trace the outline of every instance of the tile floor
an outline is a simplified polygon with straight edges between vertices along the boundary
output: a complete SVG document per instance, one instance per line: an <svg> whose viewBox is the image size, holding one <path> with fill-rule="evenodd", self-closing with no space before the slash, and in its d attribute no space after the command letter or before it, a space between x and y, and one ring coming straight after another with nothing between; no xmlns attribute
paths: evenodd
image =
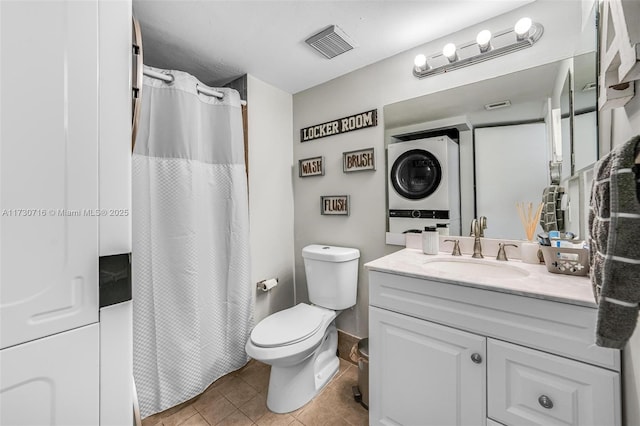
<svg viewBox="0 0 640 426"><path fill-rule="evenodd" d="M244 367L217 380L207 390L197 397L180 405L146 418L142 422L143 426L194 426L227 425L249 426L278 425L307 426L326 425L363 426L368 425L368 411L353 399L352 386L357 385L357 366L340 358L340 368L338 373L312 401L300 409L288 414L276 414L269 411L266 406L266 396L268 385L270 367L253 359Z"/></svg>

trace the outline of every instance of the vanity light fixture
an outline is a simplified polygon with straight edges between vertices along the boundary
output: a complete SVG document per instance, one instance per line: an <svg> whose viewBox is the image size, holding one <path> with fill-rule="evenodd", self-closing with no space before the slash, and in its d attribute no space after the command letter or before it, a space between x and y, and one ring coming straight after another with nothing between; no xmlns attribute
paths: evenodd
<svg viewBox="0 0 640 426"><path fill-rule="evenodd" d="M491 49L491 39L492 35L490 31L485 29L486 30L483 30L479 33L478 34L476 38L476 42L478 45L480 52L482 53L486 52Z"/></svg>
<svg viewBox="0 0 640 426"><path fill-rule="evenodd" d="M445 45L441 53L426 56L421 54L416 56L413 69L413 73L416 78L423 78L448 72L470 65L484 61L533 46L543 35L544 29L542 25L526 17L518 20L514 27L497 32L493 34L487 29L480 32L477 36L475 41L468 42L457 46L452 42Z"/></svg>
<svg viewBox="0 0 640 426"><path fill-rule="evenodd" d="M449 63L453 63L459 59L457 53L455 44L451 43L447 43L444 47L442 51L442 54L448 59Z"/></svg>
<svg viewBox="0 0 640 426"><path fill-rule="evenodd" d="M418 72L422 72L427 70L428 68L426 56L422 54L420 54L415 57L414 61L415 71Z"/></svg>
<svg viewBox="0 0 640 426"><path fill-rule="evenodd" d="M514 31L516 35L517 41L521 41L525 39L529 34L530 30L532 26L532 22L530 18L524 17L517 21L514 27Z"/></svg>

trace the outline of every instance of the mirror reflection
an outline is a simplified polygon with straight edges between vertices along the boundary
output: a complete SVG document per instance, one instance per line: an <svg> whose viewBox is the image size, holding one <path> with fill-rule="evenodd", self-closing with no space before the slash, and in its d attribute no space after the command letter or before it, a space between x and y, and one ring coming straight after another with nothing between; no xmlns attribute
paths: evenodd
<svg viewBox="0 0 640 426"><path fill-rule="evenodd" d="M459 191L449 203L447 217L426 199L420 202L402 204L406 210L402 222L393 211L401 195L388 184L388 232L399 233L447 222L451 235L468 235L470 221L480 215L488 218L485 236L491 238L526 239L516 208L518 202L533 202L536 206L541 202L543 190L551 185L549 162L560 161L564 185L573 173L592 164L597 158L596 102L595 91L595 52L576 57L467 85L384 106L385 138L389 157L397 158L402 153L434 144L445 153L440 162L445 164L453 157L459 157L459 169L450 174L445 166L440 174L454 184L459 177ZM415 176L408 171L407 177L426 176L428 165L424 162L414 164L424 168ZM558 200L558 214L563 215L568 206L566 197ZM387 180L392 181L393 160L388 157ZM575 199L574 208L580 207Z"/></svg>

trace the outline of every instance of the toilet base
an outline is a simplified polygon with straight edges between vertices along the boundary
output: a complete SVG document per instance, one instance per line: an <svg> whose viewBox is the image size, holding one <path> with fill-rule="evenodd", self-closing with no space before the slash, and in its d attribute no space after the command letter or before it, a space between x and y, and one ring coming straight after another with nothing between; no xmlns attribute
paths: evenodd
<svg viewBox="0 0 640 426"><path fill-rule="evenodd" d="M336 326L332 323L327 329L323 341L317 351L300 363L285 367L272 365L271 369L267 399L267 406L273 413L286 413L294 411L303 406L316 396L323 387L335 376L339 368L339 360L336 354L338 336Z"/></svg>

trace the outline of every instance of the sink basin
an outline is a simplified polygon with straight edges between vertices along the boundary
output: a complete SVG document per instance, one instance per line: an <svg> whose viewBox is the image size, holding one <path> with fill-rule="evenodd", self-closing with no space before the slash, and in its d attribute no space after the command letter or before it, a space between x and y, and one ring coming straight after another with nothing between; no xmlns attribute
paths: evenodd
<svg viewBox="0 0 640 426"><path fill-rule="evenodd" d="M465 280L482 278L485 279L516 279L528 276L529 272L519 267L503 263L490 263L486 261L471 259L433 259L426 262L421 266L426 270L441 273L453 278L458 277Z"/></svg>

